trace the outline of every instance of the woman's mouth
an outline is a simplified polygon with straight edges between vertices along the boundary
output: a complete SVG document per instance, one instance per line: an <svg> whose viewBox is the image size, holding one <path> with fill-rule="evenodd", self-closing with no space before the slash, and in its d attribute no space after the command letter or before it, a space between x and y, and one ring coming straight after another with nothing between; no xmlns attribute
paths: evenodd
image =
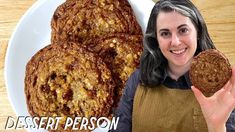
<svg viewBox="0 0 235 132"><path fill-rule="evenodd" d="M174 54L179 55L185 52L187 48L182 48L184 49L171 50L169 51Z"/></svg>

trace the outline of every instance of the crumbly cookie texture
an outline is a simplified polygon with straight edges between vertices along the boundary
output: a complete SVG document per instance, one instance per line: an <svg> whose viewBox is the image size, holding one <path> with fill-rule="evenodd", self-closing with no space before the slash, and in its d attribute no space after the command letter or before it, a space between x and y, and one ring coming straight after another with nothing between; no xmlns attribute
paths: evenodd
<svg viewBox="0 0 235 132"><path fill-rule="evenodd" d="M84 40L91 39L99 37L104 36L111 33L117 33L138 34L142 34L142 30L138 23L130 5L127 0L68 0L58 7L55 12L52 19L51 24L52 30L51 37L52 35L51 42L56 43L63 41L74 41L82 43Z"/></svg>
<svg viewBox="0 0 235 132"><path fill-rule="evenodd" d="M114 83L112 79L111 72L101 58L94 54L81 47L77 44L73 43L68 43L66 44L58 44L49 45L42 49L34 55L31 59L27 64L26 68L25 87L25 91L29 113L33 116L48 116L75 117L77 116L82 117L99 117L104 116L108 117L113 103L113 95ZM64 121L61 125L61 130L64 123Z"/></svg>
<svg viewBox="0 0 235 132"><path fill-rule="evenodd" d="M114 95L115 107L116 107L122 95L125 84L128 78L131 74L139 65L139 61L142 51L142 46L143 48L142 41L142 35L138 35L118 34L111 34L104 37L97 38L93 40L85 41L84 43L88 48L91 51L98 54L104 61L107 65L111 71L113 77L116 84L116 87L114 91Z"/></svg>
<svg viewBox="0 0 235 132"><path fill-rule="evenodd" d="M133 11L128 1L126 0L68 0L59 6L54 13L51 23L52 30L51 35L52 36L51 41L55 44L59 44L68 41L73 42L77 42L91 51L98 54L104 61L108 66L112 73L116 86L114 92L114 100L115 102L113 107L117 107L119 100L122 95L122 91L128 78L133 71L138 68L140 56L142 52L143 42L143 37L141 28L137 21Z"/></svg>
<svg viewBox="0 0 235 132"><path fill-rule="evenodd" d="M190 77L192 84L193 85L200 90L205 93L213 93L217 91L223 87L228 81L230 78L232 74L231 66L228 59L226 58L224 54L223 54L217 50L213 49L209 49L200 53L195 57L194 57L190 70Z"/></svg>

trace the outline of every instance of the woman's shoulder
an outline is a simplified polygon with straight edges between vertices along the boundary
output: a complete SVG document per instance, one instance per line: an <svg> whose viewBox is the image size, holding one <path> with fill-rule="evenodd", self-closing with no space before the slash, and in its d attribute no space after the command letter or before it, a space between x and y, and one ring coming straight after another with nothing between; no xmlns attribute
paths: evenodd
<svg viewBox="0 0 235 132"><path fill-rule="evenodd" d="M138 69L136 69L130 76L128 80L127 81L124 93L125 94L130 97L134 97L136 89L140 82L140 70Z"/></svg>
<svg viewBox="0 0 235 132"><path fill-rule="evenodd" d="M127 82L127 83L131 81L131 82L135 83L139 83L140 81L140 69L136 69L130 76Z"/></svg>

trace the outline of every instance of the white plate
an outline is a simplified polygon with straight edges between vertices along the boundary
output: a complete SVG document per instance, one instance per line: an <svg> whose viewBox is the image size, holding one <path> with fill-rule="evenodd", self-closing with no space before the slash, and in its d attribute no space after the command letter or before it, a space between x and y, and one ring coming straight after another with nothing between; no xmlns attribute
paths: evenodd
<svg viewBox="0 0 235 132"><path fill-rule="evenodd" d="M50 34L51 30L50 25L51 18L57 6L64 2L66 0L38 0L22 17L17 25L15 30L12 35L9 42L5 62L5 77L7 90L10 101L18 117L19 116L29 116L27 109L26 101L24 92L24 88L25 68L27 63L34 54L38 51L45 46L50 43ZM130 3L144 32L145 27L146 27L149 15L154 4L151 0L129 0Z"/></svg>

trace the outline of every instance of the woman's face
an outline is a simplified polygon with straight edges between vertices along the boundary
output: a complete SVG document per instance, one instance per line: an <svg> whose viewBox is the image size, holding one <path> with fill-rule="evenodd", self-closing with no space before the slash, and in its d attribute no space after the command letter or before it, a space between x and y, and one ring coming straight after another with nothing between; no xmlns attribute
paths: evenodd
<svg viewBox="0 0 235 132"><path fill-rule="evenodd" d="M163 54L168 61L169 66L172 67L177 67L181 66L190 65L195 52L197 47L197 32L193 24L189 18L175 11L171 11L173 12L160 12L157 18L157 22L156 27L157 31L157 37L159 44L160 49Z"/></svg>

